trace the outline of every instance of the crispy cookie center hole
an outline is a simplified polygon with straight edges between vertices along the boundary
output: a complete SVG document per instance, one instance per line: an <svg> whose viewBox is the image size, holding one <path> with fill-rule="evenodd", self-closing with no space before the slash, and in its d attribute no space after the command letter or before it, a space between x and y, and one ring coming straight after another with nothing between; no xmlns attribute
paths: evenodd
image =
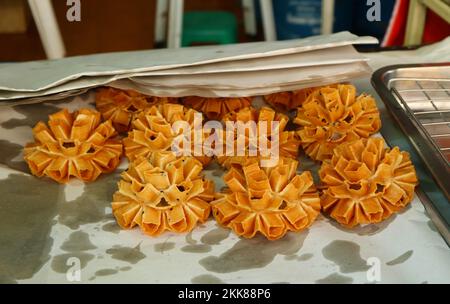
<svg viewBox="0 0 450 304"><path fill-rule="evenodd" d="M350 123L352 121L352 117L353 116L349 115L344 119L345 122Z"/></svg>
<svg viewBox="0 0 450 304"><path fill-rule="evenodd" d="M75 147L75 146L74 142L65 142L62 144L64 148L71 148Z"/></svg>
<svg viewBox="0 0 450 304"><path fill-rule="evenodd" d="M349 188L352 190L359 190L361 189L361 185L359 184L350 184Z"/></svg>
<svg viewBox="0 0 450 304"><path fill-rule="evenodd" d="M181 185L178 185L177 187L180 192L184 192L185 191L185 187Z"/></svg>
<svg viewBox="0 0 450 304"><path fill-rule="evenodd" d="M165 198L162 198L157 205L157 207L165 207L169 206L169 204Z"/></svg>
<svg viewBox="0 0 450 304"><path fill-rule="evenodd" d="M377 186L376 191L376 193L380 193L384 191L384 185L379 184L375 185Z"/></svg>
<svg viewBox="0 0 450 304"><path fill-rule="evenodd" d="M94 153L95 151L95 149L96 148L92 147L86 152L89 153Z"/></svg>
<svg viewBox="0 0 450 304"><path fill-rule="evenodd" d="M127 110L130 112L135 112L139 110L135 107L133 106L135 105L130 105L132 106L129 106Z"/></svg>
<svg viewBox="0 0 450 304"><path fill-rule="evenodd" d="M279 207L280 210L282 210L286 209L287 205L287 204L284 200Z"/></svg>

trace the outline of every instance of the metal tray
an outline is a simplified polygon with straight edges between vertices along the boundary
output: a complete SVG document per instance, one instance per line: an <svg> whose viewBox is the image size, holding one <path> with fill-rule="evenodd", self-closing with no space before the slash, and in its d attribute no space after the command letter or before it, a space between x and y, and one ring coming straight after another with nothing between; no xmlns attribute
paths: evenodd
<svg viewBox="0 0 450 304"><path fill-rule="evenodd" d="M450 83L450 62L440 64L406 65L387 66L377 71L372 75L372 84L385 104L387 109L395 119L431 174L447 202L438 201L430 199L431 195L419 187L418 193L424 204L433 209L430 215L440 231L449 244L450 208Z"/></svg>

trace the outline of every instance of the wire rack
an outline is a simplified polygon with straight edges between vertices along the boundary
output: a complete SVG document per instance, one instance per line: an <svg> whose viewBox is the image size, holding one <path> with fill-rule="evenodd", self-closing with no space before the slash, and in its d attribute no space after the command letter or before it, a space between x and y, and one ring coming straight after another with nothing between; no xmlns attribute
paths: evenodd
<svg viewBox="0 0 450 304"><path fill-rule="evenodd" d="M397 97L405 109L416 122L431 143L439 153L447 167L450 166L450 78L392 78L390 81L390 87L392 91Z"/></svg>
<svg viewBox="0 0 450 304"><path fill-rule="evenodd" d="M421 157L429 172L423 171L424 167L418 166L419 170L420 186L415 190L436 227L450 246L450 62L431 64L415 64L388 66L380 69L373 74L372 83L385 105L388 111L398 124L410 145L405 142L401 145L408 149L414 148L417 153L412 153ZM389 134L382 134L394 145L403 141L403 139ZM430 172L435 183L431 182L429 174Z"/></svg>

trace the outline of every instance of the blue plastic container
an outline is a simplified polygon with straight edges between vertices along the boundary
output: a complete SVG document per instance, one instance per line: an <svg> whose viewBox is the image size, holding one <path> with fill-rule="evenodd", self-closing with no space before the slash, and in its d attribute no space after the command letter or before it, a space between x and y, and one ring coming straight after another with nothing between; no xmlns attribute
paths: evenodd
<svg viewBox="0 0 450 304"><path fill-rule="evenodd" d="M321 0L273 0L273 7L276 25L277 39L282 40L318 35L321 33Z"/></svg>
<svg viewBox="0 0 450 304"><path fill-rule="evenodd" d="M322 0L272 0L278 40L299 38L321 34ZM370 22L366 16L369 8L366 0L335 0L335 7L333 29L334 32L345 31L350 31L359 35L370 35L382 39L389 23L393 8L395 4L395 0L384 0L380 1L381 15L381 21ZM258 0L255 5L258 7Z"/></svg>

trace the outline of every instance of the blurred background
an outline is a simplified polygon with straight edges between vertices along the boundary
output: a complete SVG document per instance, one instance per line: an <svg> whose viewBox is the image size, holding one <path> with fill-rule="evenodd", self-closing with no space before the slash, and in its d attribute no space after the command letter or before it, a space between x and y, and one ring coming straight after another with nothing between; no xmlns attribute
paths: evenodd
<svg viewBox="0 0 450 304"><path fill-rule="evenodd" d="M359 35L369 35L377 37L381 44L370 49L409 47L431 43L441 40L450 35L450 0L291 0L127 0L0 0L0 62L22 61L119 51L143 50L157 48L212 44L221 44L270 40L280 40L298 38L347 30Z"/></svg>

